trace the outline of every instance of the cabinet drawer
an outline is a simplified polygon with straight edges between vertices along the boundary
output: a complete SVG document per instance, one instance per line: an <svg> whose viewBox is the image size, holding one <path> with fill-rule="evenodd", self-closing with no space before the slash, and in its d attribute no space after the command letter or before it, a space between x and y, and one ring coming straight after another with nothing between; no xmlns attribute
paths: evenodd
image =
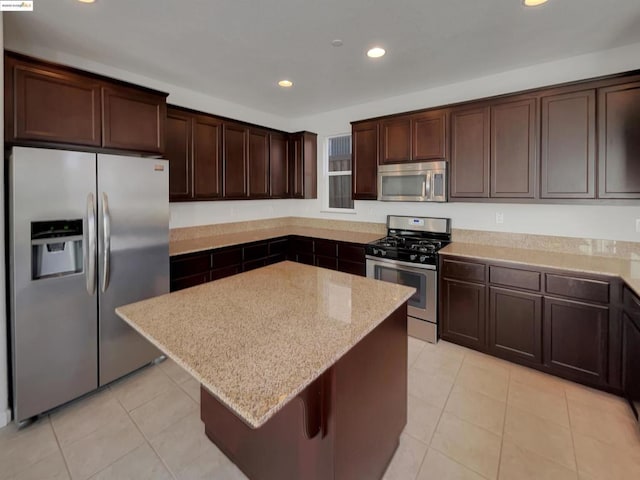
<svg viewBox="0 0 640 480"><path fill-rule="evenodd" d="M338 244L338 256L341 261L343 260L351 262L364 263L365 261L365 248L363 245L351 244Z"/></svg>
<svg viewBox="0 0 640 480"><path fill-rule="evenodd" d="M189 276L208 271L211 267L211 254L207 253L208 254L183 257L172 259L170 263L171 277L172 278L176 279Z"/></svg>
<svg viewBox="0 0 640 480"><path fill-rule="evenodd" d="M623 298L625 310L626 310L640 316L640 300L629 288L625 287L624 289Z"/></svg>
<svg viewBox="0 0 640 480"><path fill-rule="evenodd" d="M315 254L320 255L327 257L337 257L337 245L335 241L327 240L323 240L315 239Z"/></svg>
<svg viewBox="0 0 640 480"><path fill-rule="evenodd" d="M490 283L535 291L540 291L541 287L541 274L540 272L503 267L495 266L489 266L489 279Z"/></svg>
<svg viewBox="0 0 640 480"><path fill-rule="evenodd" d="M339 271L355 275L366 276L366 264L364 263L348 261L340 258L338 260L338 269Z"/></svg>
<svg viewBox="0 0 640 480"><path fill-rule="evenodd" d="M314 250L314 243L313 239L301 237L295 237L292 241L292 249L294 253L300 253L313 254Z"/></svg>
<svg viewBox="0 0 640 480"><path fill-rule="evenodd" d="M211 280L215 280L223 278L234 275L240 273L242 269L240 264L234 265L215 269L211 271Z"/></svg>
<svg viewBox="0 0 640 480"><path fill-rule="evenodd" d="M263 243L244 247L244 262L248 261L265 258L269 255L268 243Z"/></svg>
<svg viewBox="0 0 640 480"><path fill-rule="evenodd" d="M171 281L171 290L172 292L191 287L205 283L210 280L210 276L209 272L205 272L207 273L203 273L180 278Z"/></svg>
<svg viewBox="0 0 640 480"><path fill-rule="evenodd" d="M223 249L217 250L212 253L212 266L217 269L223 267L240 264L242 261L242 249L238 248L233 249Z"/></svg>
<svg viewBox="0 0 640 480"><path fill-rule="evenodd" d="M273 241L269 243L269 255L284 254L288 253L289 242L287 238L282 240Z"/></svg>
<svg viewBox="0 0 640 480"><path fill-rule="evenodd" d="M596 280L551 274L546 274L546 289L547 293L583 300L604 303L609 303L609 290L610 286L609 282Z"/></svg>
<svg viewBox="0 0 640 480"><path fill-rule="evenodd" d="M466 281L485 282L485 265L483 264L466 262L444 259L442 263L442 272L444 277L460 279Z"/></svg>
<svg viewBox="0 0 640 480"><path fill-rule="evenodd" d="M266 258L262 258L260 259L251 261L243 263L243 267L242 269L244 272L263 267L267 264L267 260Z"/></svg>
<svg viewBox="0 0 640 480"><path fill-rule="evenodd" d="M337 259L334 257L329 257L317 255L315 257L316 262L316 266L329 269L336 270L337 268Z"/></svg>

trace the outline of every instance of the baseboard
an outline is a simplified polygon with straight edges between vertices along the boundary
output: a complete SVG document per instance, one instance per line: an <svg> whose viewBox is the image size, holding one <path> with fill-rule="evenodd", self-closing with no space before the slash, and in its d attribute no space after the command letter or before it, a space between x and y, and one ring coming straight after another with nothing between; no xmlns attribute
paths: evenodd
<svg viewBox="0 0 640 480"><path fill-rule="evenodd" d="M11 422L12 418L12 411L9 409L5 410L7 411L1 412L0 413L0 428L5 426L7 425Z"/></svg>

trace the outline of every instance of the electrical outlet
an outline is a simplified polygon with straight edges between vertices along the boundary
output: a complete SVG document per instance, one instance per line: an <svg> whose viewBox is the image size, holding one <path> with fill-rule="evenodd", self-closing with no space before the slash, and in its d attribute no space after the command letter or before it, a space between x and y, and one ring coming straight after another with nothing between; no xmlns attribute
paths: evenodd
<svg viewBox="0 0 640 480"><path fill-rule="evenodd" d="M635 220L635 231L638 233L640 233L640 218L639 218Z"/></svg>
<svg viewBox="0 0 640 480"><path fill-rule="evenodd" d="M503 224L504 222L504 213L500 212L497 212L495 216L496 225L497 224Z"/></svg>

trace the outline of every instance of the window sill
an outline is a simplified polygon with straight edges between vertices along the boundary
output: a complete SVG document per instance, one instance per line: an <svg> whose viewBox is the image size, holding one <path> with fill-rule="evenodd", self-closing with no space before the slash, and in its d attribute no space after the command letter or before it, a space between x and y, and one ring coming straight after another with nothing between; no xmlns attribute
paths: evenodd
<svg viewBox="0 0 640 480"><path fill-rule="evenodd" d="M321 208L321 213L334 213L351 214L355 214L358 212L354 209L340 208L323 208L322 210Z"/></svg>

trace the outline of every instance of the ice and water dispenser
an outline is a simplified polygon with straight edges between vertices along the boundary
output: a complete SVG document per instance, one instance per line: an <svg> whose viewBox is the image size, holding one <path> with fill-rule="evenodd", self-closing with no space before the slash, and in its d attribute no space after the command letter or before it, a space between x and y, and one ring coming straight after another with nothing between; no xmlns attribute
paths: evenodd
<svg viewBox="0 0 640 480"><path fill-rule="evenodd" d="M79 273L83 271L83 222L81 218L74 220L62 220L31 222L32 268L32 279L35 280Z"/></svg>

